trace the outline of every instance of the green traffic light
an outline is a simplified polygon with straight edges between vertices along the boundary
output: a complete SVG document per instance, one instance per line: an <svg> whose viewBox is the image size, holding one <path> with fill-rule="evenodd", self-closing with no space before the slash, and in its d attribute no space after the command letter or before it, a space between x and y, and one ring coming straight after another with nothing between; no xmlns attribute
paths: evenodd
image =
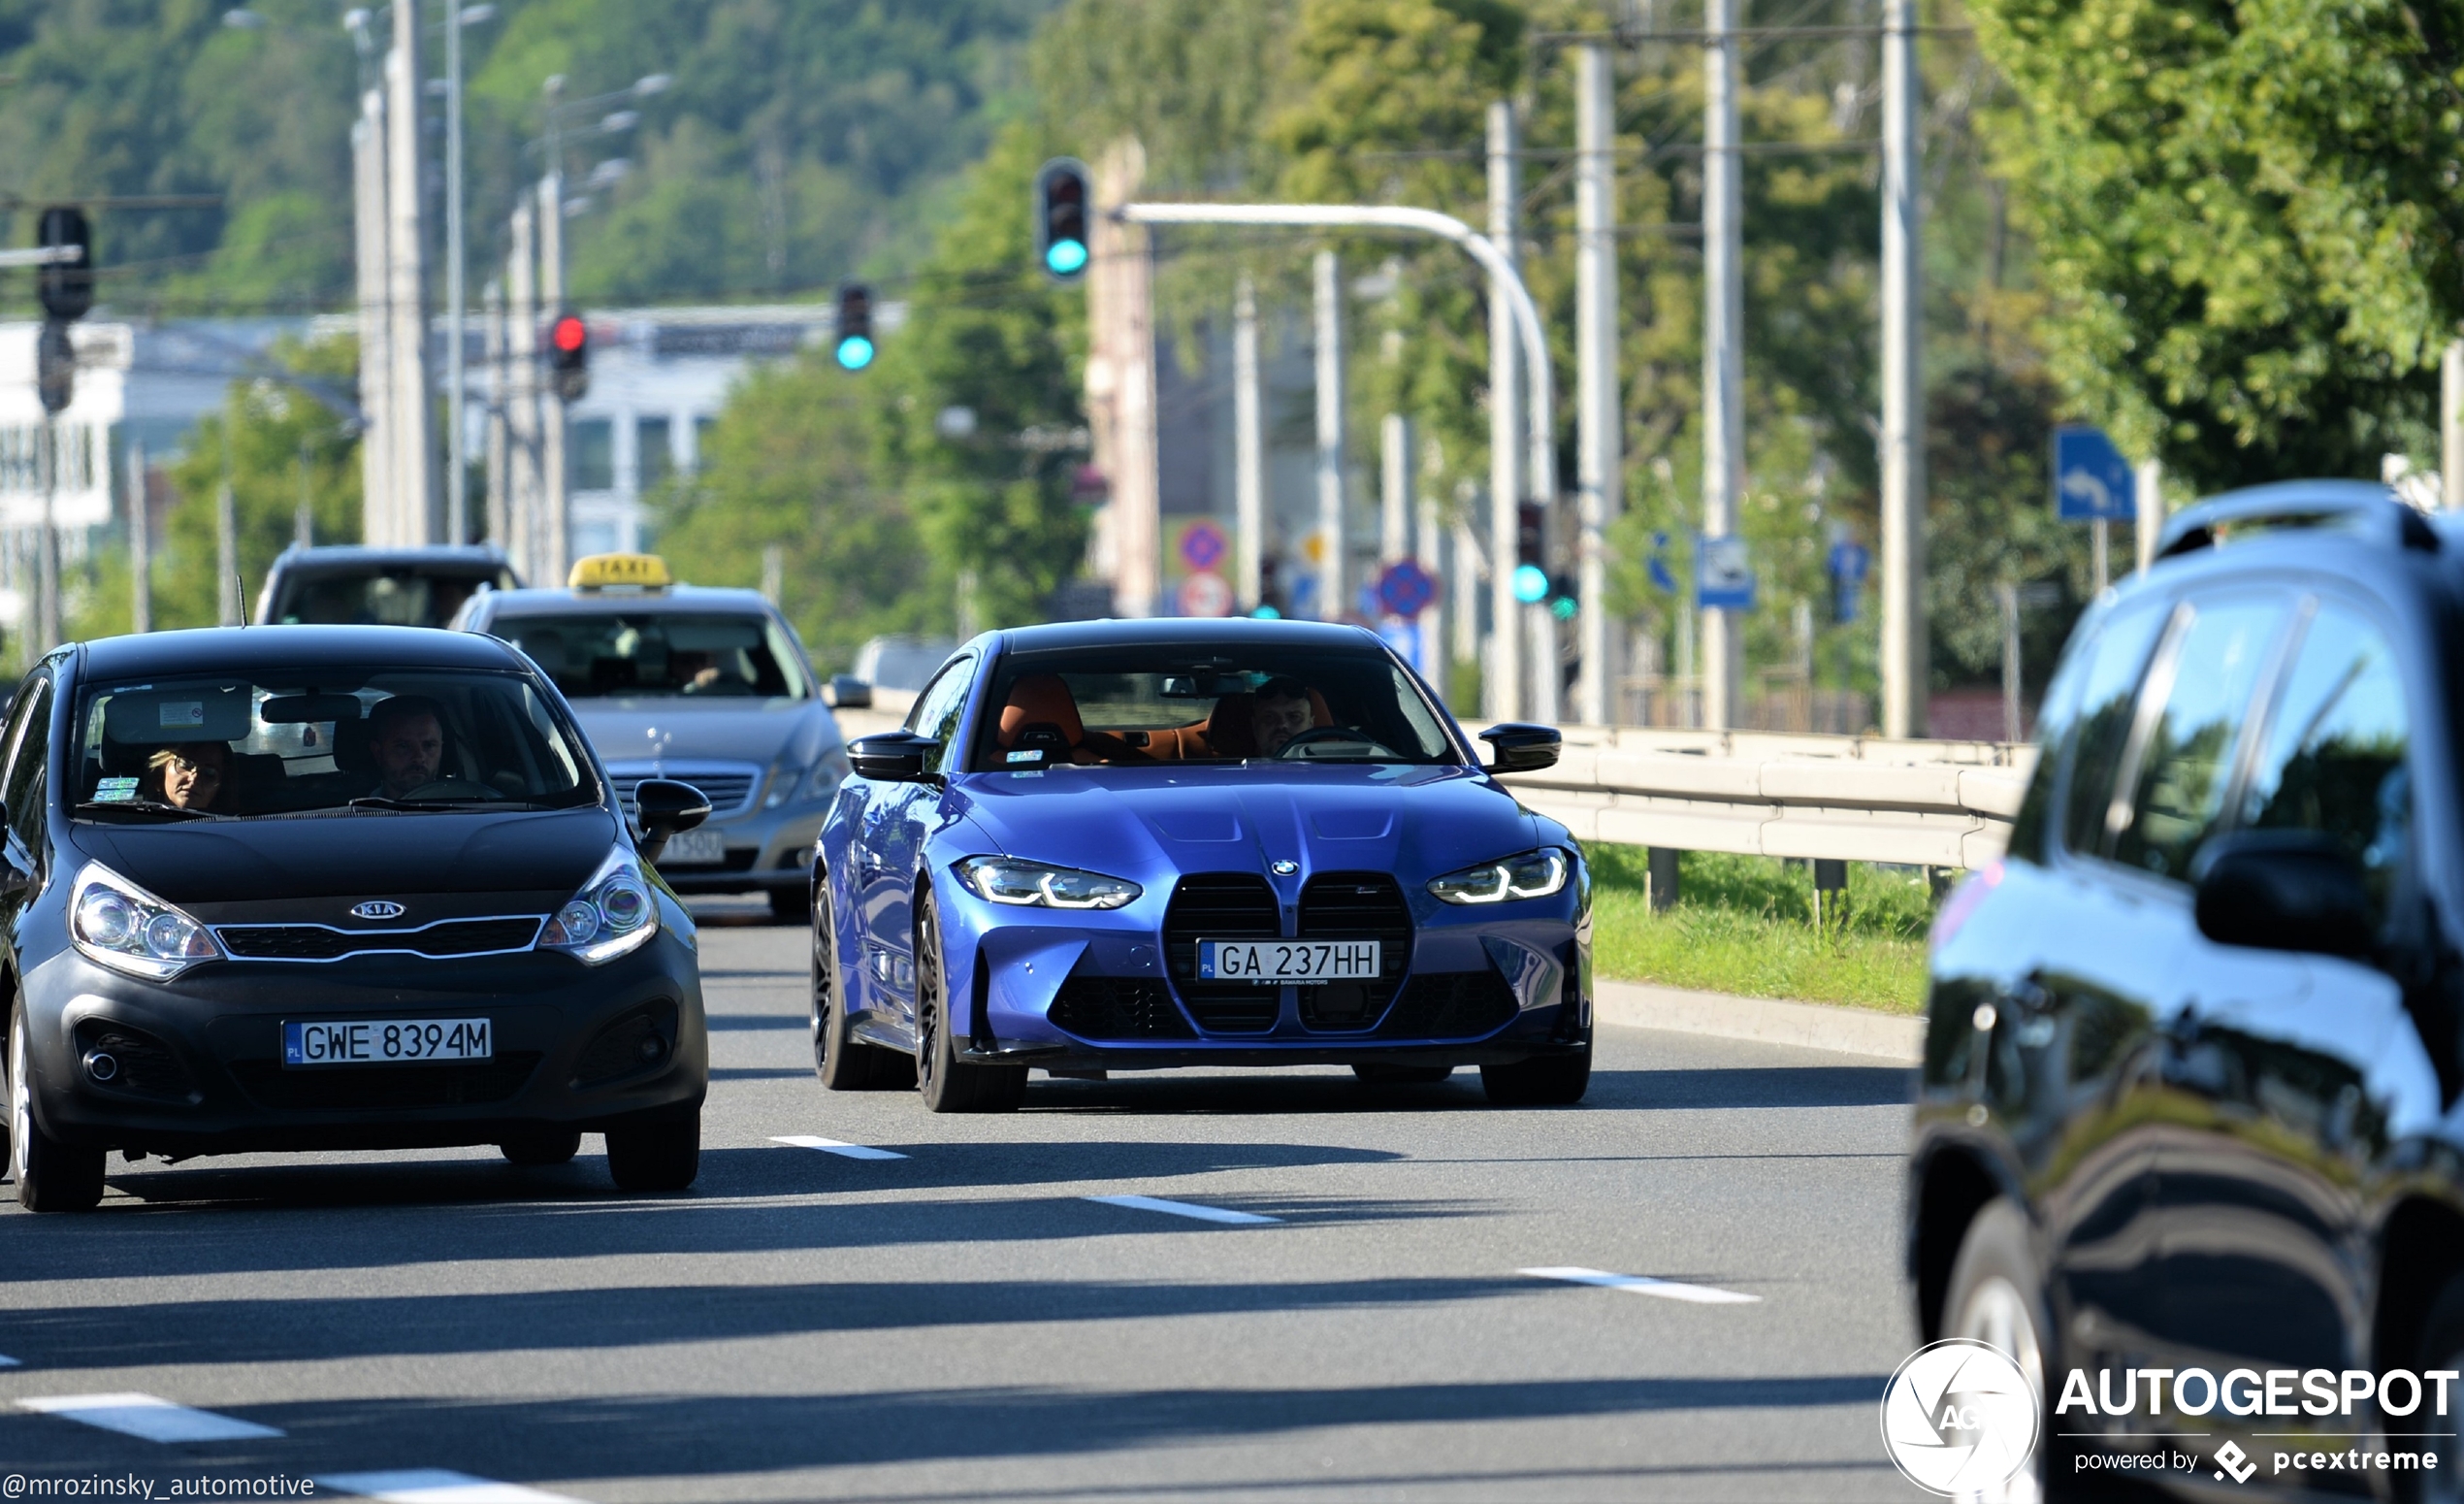
<svg viewBox="0 0 2464 1504"><path fill-rule="evenodd" d="M1575 597L1569 595L1556 597L1550 604L1551 614L1559 621L1572 621L1578 613L1578 603Z"/></svg>
<svg viewBox="0 0 2464 1504"><path fill-rule="evenodd" d="M1060 239L1053 242L1046 250L1045 258L1049 269L1055 275L1068 276L1076 274L1086 265L1088 258L1087 246L1082 242L1072 239Z"/></svg>
<svg viewBox="0 0 2464 1504"><path fill-rule="evenodd" d="M838 363L846 370L857 371L866 368L874 359L875 349L872 342L863 336L851 336L839 342L835 352Z"/></svg>

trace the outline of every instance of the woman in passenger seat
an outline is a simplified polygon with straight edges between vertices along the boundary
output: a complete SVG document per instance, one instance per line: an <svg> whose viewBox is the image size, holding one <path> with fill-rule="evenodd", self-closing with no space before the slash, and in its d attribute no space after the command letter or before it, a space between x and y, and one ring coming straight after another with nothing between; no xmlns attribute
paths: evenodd
<svg viewBox="0 0 2464 1504"><path fill-rule="evenodd" d="M229 746L217 740L165 746L150 756L141 797L178 808L213 812L223 795L230 769Z"/></svg>

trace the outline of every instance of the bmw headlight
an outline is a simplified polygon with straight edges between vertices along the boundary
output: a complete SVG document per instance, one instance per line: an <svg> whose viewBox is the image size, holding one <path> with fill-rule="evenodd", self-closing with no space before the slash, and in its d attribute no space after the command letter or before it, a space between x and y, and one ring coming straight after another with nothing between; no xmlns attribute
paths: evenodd
<svg viewBox="0 0 2464 1504"><path fill-rule="evenodd" d="M1137 883L1093 872L1005 857L983 856L967 859L956 865L957 873L970 890L989 901L1012 906L1040 906L1062 909L1117 909L1136 899L1143 891Z"/></svg>
<svg viewBox="0 0 2464 1504"><path fill-rule="evenodd" d="M1570 868L1565 851L1557 848L1544 848L1466 868L1430 880L1427 891L1445 902L1462 905L1477 905L1552 896L1564 888Z"/></svg>
<svg viewBox="0 0 2464 1504"><path fill-rule="evenodd" d="M75 948L89 959L125 974L152 980L168 980L200 962L225 959L225 953L207 929L189 915L96 862L81 868L70 898L70 930Z"/></svg>
<svg viewBox="0 0 2464 1504"><path fill-rule="evenodd" d="M636 867L634 854L625 846L615 848L587 884L550 918L537 940L538 948L566 952L594 966L626 954L645 943L658 930L656 903L649 886Z"/></svg>

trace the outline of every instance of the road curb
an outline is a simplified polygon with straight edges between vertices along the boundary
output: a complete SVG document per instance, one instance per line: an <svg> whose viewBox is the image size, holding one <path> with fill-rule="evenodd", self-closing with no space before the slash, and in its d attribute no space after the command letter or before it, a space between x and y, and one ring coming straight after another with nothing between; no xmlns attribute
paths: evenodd
<svg viewBox="0 0 2464 1504"><path fill-rule="evenodd" d="M1844 1006L1820 1005L1601 979L1595 982L1595 1019L1602 1025L1690 1032L1879 1057L1913 1065L1922 1060L1923 1018L1885 1014Z"/></svg>

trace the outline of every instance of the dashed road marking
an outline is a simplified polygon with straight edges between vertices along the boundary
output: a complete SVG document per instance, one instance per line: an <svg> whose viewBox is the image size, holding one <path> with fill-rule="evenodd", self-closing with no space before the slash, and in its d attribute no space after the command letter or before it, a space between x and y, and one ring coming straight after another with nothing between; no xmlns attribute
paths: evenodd
<svg viewBox="0 0 2464 1504"><path fill-rule="evenodd" d="M150 1394L129 1392L21 1398L16 1403L23 1409L59 1416L87 1425L160 1443L176 1443L281 1437L284 1433L278 1429L181 1405Z"/></svg>
<svg viewBox="0 0 2464 1504"><path fill-rule="evenodd" d="M1279 1224L1282 1219L1260 1214L1212 1207L1180 1201L1140 1195L1094 1195L1084 1198L1089 1201L1120 1207L1157 1212L1225 1225Z"/></svg>
<svg viewBox="0 0 2464 1504"><path fill-rule="evenodd" d="M582 1504L569 1496L443 1469L414 1469L392 1471L320 1475L314 1480L320 1486L390 1504Z"/></svg>
<svg viewBox="0 0 2464 1504"><path fill-rule="evenodd" d="M1594 1286L1694 1303L1713 1304L1757 1303L1762 1297L1752 1294L1646 1276L1628 1275L1576 1266L1519 1268L1518 1273L1531 1277Z"/></svg>
<svg viewBox="0 0 2464 1504"><path fill-rule="evenodd" d="M772 1141L786 1145L824 1152L854 1160L870 1161L907 1160L907 1155L873 1147L852 1144L814 1135L774 1136Z"/></svg>

